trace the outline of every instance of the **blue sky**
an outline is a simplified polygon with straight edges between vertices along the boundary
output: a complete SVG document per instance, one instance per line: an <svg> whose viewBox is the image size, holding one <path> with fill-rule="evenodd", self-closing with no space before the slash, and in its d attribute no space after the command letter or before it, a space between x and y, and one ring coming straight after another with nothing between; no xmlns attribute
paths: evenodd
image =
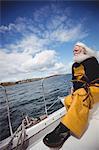
<svg viewBox="0 0 99 150"><path fill-rule="evenodd" d="M14 81L24 79L35 77L41 77L56 74L71 73L71 66L73 62L73 54L72 52L74 44L78 41L83 42L90 47L98 51L99 49L99 2L91 2L61 1L49 1L22 1L18 2L12 1L6 1L2 2L1 9L1 17L0 32L1 36L0 53L0 82L10 81Z"/></svg>

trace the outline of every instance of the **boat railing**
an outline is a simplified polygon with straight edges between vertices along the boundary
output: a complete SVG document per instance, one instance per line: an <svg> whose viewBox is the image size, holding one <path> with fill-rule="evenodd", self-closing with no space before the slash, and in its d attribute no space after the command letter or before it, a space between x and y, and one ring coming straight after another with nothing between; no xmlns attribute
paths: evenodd
<svg viewBox="0 0 99 150"><path fill-rule="evenodd" d="M44 77L41 81L42 89L43 94L44 104L46 116L48 116L48 112L46 103L45 96L44 86L44 82L45 78Z"/></svg>
<svg viewBox="0 0 99 150"><path fill-rule="evenodd" d="M45 96L44 83L44 82L46 78L46 77L42 79L41 82L43 95L44 102L45 112L46 116L48 116L48 110L52 108L57 102L61 101L61 99L58 95L57 99L52 105L47 108L47 106Z"/></svg>
<svg viewBox="0 0 99 150"><path fill-rule="evenodd" d="M11 137L13 140L13 136L14 138L15 133L13 133L12 125L11 121L10 110L8 97L6 87L2 85L0 85L0 86L3 90L5 95L5 98L7 109L8 123ZM58 101L61 101L61 98L58 96L56 101L52 104L50 104L52 105L47 108L46 100L45 95L44 82L46 78L43 78L41 81L43 96L44 102L45 112L45 116L48 117L48 110L52 108ZM26 120L26 117L25 118ZM29 118L29 117L28 116L28 118ZM28 124L28 123L27 122L27 124Z"/></svg>
<svg viewBox="0 0 99 150"><path fill-rule="evenodd" d="M13 131L11 122L10 111L9 103L8 98L6 87L2 85L0 85L1 88L3 89L5 97L7 109L8 122L9 126L10 134L12 138L13 136ZM46 78L43 78L41 82L43 95L44 103L46 118L48 115L48 110L54 106L59 100L60 102L60 100L59 96L56 101L50 106L47 108L47 106L45 96L44 83L44 82Z"/></svg>
<svg viewBox="0 0 99 150"><path fill-rule="evenodd" d="M11 121L10 115L10 111L8 99L7 92L5 87L6 86L0 85L0 87L4 90L6 103L7 105L7 112L8 118L9 128L11 136L12 137L13 137L13 133Z"/></svg>

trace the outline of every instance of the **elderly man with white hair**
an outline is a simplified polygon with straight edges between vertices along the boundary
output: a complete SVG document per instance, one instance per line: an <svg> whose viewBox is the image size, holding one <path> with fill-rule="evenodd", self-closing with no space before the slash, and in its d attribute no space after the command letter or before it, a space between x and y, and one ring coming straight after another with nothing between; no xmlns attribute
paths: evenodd
<svg viewBox="0 0 99 150"><path fill-rule="evenodd" d="M74 47L73 54L74 52L74 62L72 66L72 74L73 90L71 94L66 97L64 101L67 111L67 113L61 118L61 122L60 123L52 132L48 134L44 137L43 141L45 144L46 145L50 147L58 147L62 145L66 139L68 139L71 134L74 134L76 137L80 138L84 133L87 128L88 124L88 121L89 111L96 102L99 102L99 64L97 58L96 52L91 49L84 44L85 43L77 42Z"/></svg>

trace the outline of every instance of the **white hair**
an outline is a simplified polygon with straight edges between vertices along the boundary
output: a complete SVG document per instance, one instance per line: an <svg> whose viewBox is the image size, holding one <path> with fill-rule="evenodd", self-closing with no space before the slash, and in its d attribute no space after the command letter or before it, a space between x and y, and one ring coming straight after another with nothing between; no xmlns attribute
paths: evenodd
<svg viewBox="0 0 99 150"><path fill-rule="evenodd" d="M74 61L78 62L79 63L88 58L93 57L95 57L98 61L99 59L99 52L97 52L87 46L83 43L82 42L78 42L74 45L76 46L80 46L85 49L86 53L86 54L81 53L81 54L76 55L78 56L74 56Z"/></svg>

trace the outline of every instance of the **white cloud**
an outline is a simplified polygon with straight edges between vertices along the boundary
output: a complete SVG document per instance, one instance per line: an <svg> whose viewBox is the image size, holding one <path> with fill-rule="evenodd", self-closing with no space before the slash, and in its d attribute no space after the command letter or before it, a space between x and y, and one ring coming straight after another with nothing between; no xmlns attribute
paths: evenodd
<svg viewBox="0 0 99 150"><path fill-rule="evenodd" d="M71 40L71 38L73 42L74 41L78 39L80 39L87 36L88 35L85 30L85 28L83 31L83 24L80 24L78 20L78 24L75 20L72 20L70 16L71 11L70 8L60 9L60 7L58 6L53 5L49 6L46 6L41 8L40 10L36 10L30 18L23 17L18 17L15 21L14 23L11 23L7 26L2 26L0 27L0 31L4 33L4 32L8 31L13 33L19 33L25 38L28 34L28 36L35 35L36 35L36 37L50 40L62 42L66 42Z"/></svg>
<svg viewBox="0 0 99 150"><path fill-rule="evenodd" d="M96 56L97 58L99 63L99 51L96 52Z"/></svg>
<svg viewBox="0 0 99 150"><path fill-rule="evenodd" d="M53 50L45 50L43 51L35 54L35 56L31 59L29 59L25 62L24 62L22 66L28 70L31 70L38 71L36 70L40 71L45 70L46 67L46 71L54 65L54 64L57 60L56 52Z"/></svg>
<svg viewBox="0 0 99 150"><path fill-rule="evenodd" d="M34 54L39 51L41 51L44 47L45 43L46 45L47 40L45 39L41 39L39 38L35 35L29 35L28 37L28 35L20 41L15 44L8 45L8 49L10 49L10 50L18 52L19 51L29 54Z"/></svg>
<svg viewBox="0 0 99 150"><path fill-rule="evenodd" d="M7 26L3 26L5 25L0 26L0 31L1 33L8 32L14 32L12 31L17 32L22 32L24 30L25 32L26 26L26 21L28 21L24 18L20 17L18 17L14 23L9 23L9 25Z"/></svg>
<svg viewBox="0 0 99 150"><path fill-rule="evenodd" d="M1 27L0 25L0 32L2 33L9 30L7 26L2 25Z"/></svg>
<svg viewBox="0 0 99 150"><path fill-rule="evenodd" d="M25 18L17 17L14 23L11 23L7 26L2 25L0 28L0 32L5 36L3 43L5 42L4 46L1 50L0 55L0 77L1 81L8 80L19 80L19 79L32 77L33 74L39 74L39 72L43 72L43 75L47 74L47 75L59 73L64 73L66 70L67 74L70 70L70 64L66 69L64 64L58 59L57 53L55 49L51 48L53 45L73 41L81 39L87 36L87 32L83 30L83 25L78 22L75 23L70 17L70 9L60 9L59 6L52 5L50 6L42 7L41 9L34 12L33 14L34 15L29 18L23 17ZM9 42L10 43L6 43L6 41Z"/></svg>
<svg viewBox="0 0 99 150"><path fill-rule="evenodd" d="M66 63L69 65L66 65L66 73L72 73L72 67L73 61Z"/></svg>
<svg viewBox="0 0 99 150"><path fill-rule="evenodd" d="M75 27L73 27L69 29L64 29L63 27L59 28L53 32L52 31L51 38L52 39L53 39L57 41L63 42L74 41L81 39L87 36L88 34L87 33L82 31L82 26L83 25L79 24Z"/></svg>
<svg viewBox="0 0 99 150"><path fill-rule="evenodd" d="M35 55L33 58L32 55L23 52L21 53L15 53L17 52L9 53L7 55L7 53L0 51L0 66L2 66L0 70L0 76L1 82L7 80L5 81L12 80L19 80L25 78L34 77L32 76L33 72L34 74L38 72L39 73L41 72L45 74L50 75L50 72L53 71L59 73L59 69L60 70L64 68L64 65L62 63L58 62L58 60L56 52L53 50L47 50L40 52L35 54Z"/></svg>

